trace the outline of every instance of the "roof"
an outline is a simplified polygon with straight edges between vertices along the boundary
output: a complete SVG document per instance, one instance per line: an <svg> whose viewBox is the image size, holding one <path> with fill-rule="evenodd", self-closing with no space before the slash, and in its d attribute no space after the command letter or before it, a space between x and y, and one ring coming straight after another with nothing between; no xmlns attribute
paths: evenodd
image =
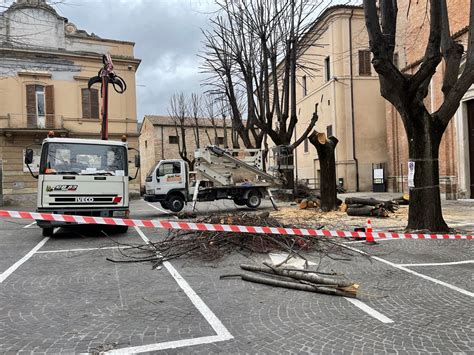
<svg viewBox="0 0 474 355"><path fill-rule="evenodd" d="M73 144L86 144L105 145L109 145L122 146L127 145L127 142L118 141L104 140L89 139L69 138L47 138L45 139L44 139L43 143L52 143Z"/></svg>
<svg viewBox="0 0 474 355"><path fill-rule="evenodd" d="M170 116L151 115L147 115L144 117L144 121L147 120L151 122L155 126L175 126L175 122L176 122L174 118ZM202 118L198 118L199 127L209 127L209 128L213 127L212 123L210 118L206 118L200 117ZM194 127L195 123L194 118L189 117L185 119L185 127ZM215 123L217 127L223 127L224 125L223 119L219 118L215 118ZM228 127L232 127L232 122L230 119L226 119L226 124Z"/></svg>

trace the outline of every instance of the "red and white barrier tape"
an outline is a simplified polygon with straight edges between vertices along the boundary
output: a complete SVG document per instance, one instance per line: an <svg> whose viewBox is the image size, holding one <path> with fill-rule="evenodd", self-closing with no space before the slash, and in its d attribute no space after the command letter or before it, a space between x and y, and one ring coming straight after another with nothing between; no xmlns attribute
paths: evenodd
<svg viewBox="0 0 474 355"><path fill-rule="evenodd" d="M92 224L126 226L133 226L150 228L186 230L209 231L215 231L260 234L298 235L303 236L319 236L349 238L386 239L466 239L470 240L474 239L473 235L426 234L393 233L387 232L350 232L346 231L296 228L266 227L264 226L247 226L185 222L181 222L158 220L143 220L84 216L29 212L0 210L0 217L65 222L81 224Z"/></svg>

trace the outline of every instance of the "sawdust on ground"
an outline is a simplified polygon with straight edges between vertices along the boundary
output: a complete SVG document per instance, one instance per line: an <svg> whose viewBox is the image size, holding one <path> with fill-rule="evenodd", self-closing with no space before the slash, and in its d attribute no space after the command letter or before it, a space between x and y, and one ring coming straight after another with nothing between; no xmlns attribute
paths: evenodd
<svg viewBox="0 0 474 355"><path fill-rule="evenodd" d="M348 216L346 212L338 211L323 212L319 209L315 208L309 209L301 209L297 206L292 206L288 207L283 207L276 211L271 212L271 216L278 219L282 224L312 228L337 229L350 231L357 227L365 227L368 218L370 218L374 229L382 230L401 231L405 228L408 218L408 206L400 206L399 210L393 213L389 213L389 217L362 217Z"/></svg>

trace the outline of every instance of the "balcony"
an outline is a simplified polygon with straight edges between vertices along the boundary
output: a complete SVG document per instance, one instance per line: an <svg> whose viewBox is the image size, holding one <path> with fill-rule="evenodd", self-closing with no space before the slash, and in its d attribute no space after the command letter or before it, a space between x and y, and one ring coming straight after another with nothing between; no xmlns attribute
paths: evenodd
<svg viewBox="0 0 474 355"><path fill-rule="evenodd" d="M13 135L16 133L32 134L46 132L50 130L54 130L64 136L74 135L91 136L99 135L101 128L101 119L91 119L72 117L67 117L60 115L49 115L41 120L34 116L32 117L25 114L20 114L10 113L4 116L0 116L0 132L4 132L5 135ZM137 121L133 119L115 118L109 118L109 134L125 134L131 136L138 135L137 130Z"/></svg>

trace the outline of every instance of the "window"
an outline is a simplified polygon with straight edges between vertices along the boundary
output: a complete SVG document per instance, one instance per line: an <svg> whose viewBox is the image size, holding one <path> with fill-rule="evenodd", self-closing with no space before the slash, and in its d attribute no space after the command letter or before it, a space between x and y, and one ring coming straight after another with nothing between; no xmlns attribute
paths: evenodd
<svg viewBox="0 0 474 355"><path fill-rule="evenodd" d="M331 77L330 66L330 56L326 57L324 61L325 73L325 79L326 81L330 81Z"/></svg>
<svg viewBox="0 0 474 355"><path fill-rule="evenodd" d="M371 75L371 56L370 51L366 50L360 50L359 53L359 75Z"/></svg>
<svg viewBox="0 0 474 355"><path fill-rule="evenodd" d="M328 125L326 128L327 133L326 131L327 138L328 137L329 137L333 136L333 132L332 125Z"/></svg>
<svg viewBox="0 0 474 355"><path fill-rule="evenodd" d="M98 89L90 89L84 88L86 89L81 89L82 99L82 117L88 119L99 119L99 106Z"/></svg>
<svg viewBox="0 0 474 355"><path fill-rule="evenodd" d="M179 144L178 137L179 136L169 136L169 144Z"/></svg>
<svg viewBox="0 0 474 355"><path fill-rule="evenodd" d="M309 149L309 143L308 145L309 141L307 137L304 141L304 153L308 153Z"/></svg>
<svg viewBox="0 0 474 355"><path fill-rule="evenodd" d="M54 128L54 93L53 86L34 85L26 85L27 122L27 128Z"/></svg>
<svg viewBox="0 0 474 355"><path fill-rule="evenodd" d="M216 143L214 144L219 145L224 145L224 137L215 137L215 141Z"/></svg>
<svg viewBox="0 0 474 355"><path fill-rule="evenodd" d="M145 140L145 148L147 148L147 140Z"/></svg>
<svg viewBox="0 0 474 355"><path fill-rule="evenodd" d="M41 162L40 171L44 174L64 174L87 175L106 175L127 176L127 152L124 146L89 144L52 143L48 143L44 150Z"/></svg>
<svg viewBox="0 0 474 355"><path fill-rule="evenodd" d="M181 166L179 162L167 162L169 163L165 163L161 164L158 170L158 177L167 175L172 174L180 174L181 172Z"/></svg>
<svg viewBox="0 0 474 355"><path fill-rule="evenodd" d="M303 96L307 96L307 78L308 77L304 76L303 75L302 80Z"/></svg>

